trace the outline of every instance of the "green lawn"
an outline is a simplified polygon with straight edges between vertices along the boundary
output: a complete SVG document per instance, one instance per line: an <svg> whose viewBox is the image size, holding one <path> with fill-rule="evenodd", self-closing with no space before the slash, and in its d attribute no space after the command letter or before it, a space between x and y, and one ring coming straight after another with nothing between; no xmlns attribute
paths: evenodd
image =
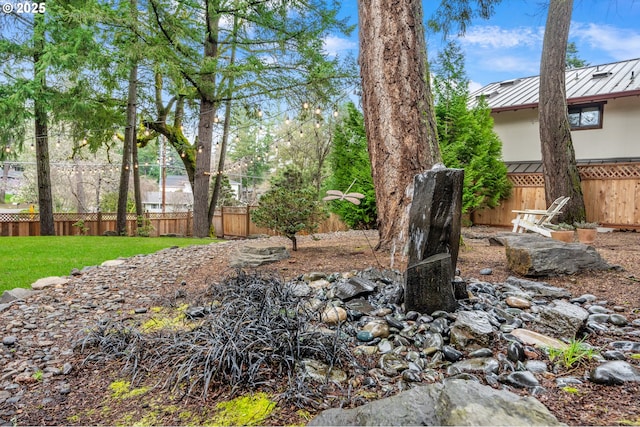
<svg viewBox="0 0 640 427"><path fill-rule="evenodd" d="M86 266L98 265L104 261L118 258L151 253L173 246L184 246L210 244L219 241L212 239L178 238L117 237L90 236L40 236L36 237L0 237L0 294L5 290L20 287L27 288L39 278L51 276L68 276L73 268L81 269Z"/></svg>

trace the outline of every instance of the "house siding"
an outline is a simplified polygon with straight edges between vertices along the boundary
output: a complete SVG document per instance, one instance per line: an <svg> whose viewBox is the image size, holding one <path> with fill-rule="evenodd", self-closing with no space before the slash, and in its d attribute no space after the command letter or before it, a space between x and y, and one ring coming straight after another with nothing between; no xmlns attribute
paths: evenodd
<svg viewBox="0 0 640 427"><path fill-rule="evenodd" d="M567 71L567 104L574 105L603 102L602 129L572 130L572 140L582 181L587 220L622 229L640 229L640 58L616 63L593 66ZM496 208L473 212L472 219L475 224L510 226L514 209L546 209L541 160L538 113L538 76L515 79L513 85L506 82L491 83L470 96L470 106L475 105L480 94L489 96L487 100L494 122L494 130L501 139L503 147L503 159L508 165L510 172L508 177L514 185L511 197ZM606 75L596 77L599 72Z"/></svg>
<svg viewBox="0 0 640 427"><path fill-rule="evenodd" d="M635 96L610 100L604 105L603 120L603 127L599 129L589 129L572 131L572 138L577 160L635 158L640 157L640 97ZM531 161L541 161L541 155L539 135L538 108L492 113L494 120L494 129L502 141L503 147L503 158L504 162Z"/></svg>

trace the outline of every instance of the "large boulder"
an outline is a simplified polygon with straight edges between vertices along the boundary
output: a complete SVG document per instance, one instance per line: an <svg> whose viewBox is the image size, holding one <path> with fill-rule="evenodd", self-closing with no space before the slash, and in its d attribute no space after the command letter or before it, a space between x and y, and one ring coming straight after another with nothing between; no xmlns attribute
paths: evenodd
<svg viewBox="0 0 640 427"><path fill-rule="evenodd" d="M514 234L500 237L500 241L504 244L508 267L511 271L524 276L549 276L565 274L573 274L587 270L606 270L612 267L603 260L594 247L578 243L565 243L538 235L522 234Z"/></svg>
<svg viewBox="0 0 640 427"><path fill-rule="evenodd" d="M393 425L399 426L413 425L437 426L442 425L475 426L506 426L561 425L542 403L532 397L522 397L505 390L497 390L474 381L455 379L423 386L419 386L395 396L380 400L352 409L330 409L322 412L307 425L314 426L342 426L353 425L370 426Z"/></svg>
<svg viewBox="0 0 640 427"><path fill-rule="evenodd" d="M250 267L255 267L285 259L290 257L290 255L284 246L267 243L253 242L240 247L230 261L230 266L239 268Z"/></svg>

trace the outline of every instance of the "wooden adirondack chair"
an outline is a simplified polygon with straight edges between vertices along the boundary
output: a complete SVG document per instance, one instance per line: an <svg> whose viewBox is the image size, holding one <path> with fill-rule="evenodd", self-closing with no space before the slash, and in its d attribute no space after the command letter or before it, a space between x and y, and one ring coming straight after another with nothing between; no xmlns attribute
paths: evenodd
<svg viewBox="0 0 640 427"><path fill-rule="evenodd" d="M511 221L514 225L512 232L522 233L526 231L531 231L543 235L547 237L551 237L551 230L547 226L555 216L561 213L562 207L569 201L570 197L558 197L547 210L513 210L512 212L517 214L516 218Z"/></svg>

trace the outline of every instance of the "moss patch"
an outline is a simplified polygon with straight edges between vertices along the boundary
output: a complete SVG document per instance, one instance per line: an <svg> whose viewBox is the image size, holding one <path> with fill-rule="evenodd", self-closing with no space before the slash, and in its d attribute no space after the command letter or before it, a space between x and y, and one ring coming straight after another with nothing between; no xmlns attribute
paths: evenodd
<svg viewBox="0 0 640 427"><path fill-rule="evenodd" d="M177 329L187 327L185 311L188 307L188 304L183 304L172 310L166 310L161 307L152 307L151 311L158 314L142 324L140 328L142 332L147 332L145 333L166 329ZM179 312L176 316L175 312Z"/></svg>
<svg viewBox="0 0 640 427"><path fill-rule="evenodd" d="M109 389L111 392L111 397L118 399L126 399L134 397L139 396L148 392L151 387L143 387L131 389L131 382L122 380L113 382L109 385Z"/></svg>
<svg viewBox="0 0 640 427"><path fill-rule="evenodd" d="M269 396L265 393L258 393L250 395L242 396L227 402L223 402L216 405L217 412L211 420L212 424L225 426L244 425L261 425L266 418L272 413L276 406L275 402L269 399Z"/></svg>

